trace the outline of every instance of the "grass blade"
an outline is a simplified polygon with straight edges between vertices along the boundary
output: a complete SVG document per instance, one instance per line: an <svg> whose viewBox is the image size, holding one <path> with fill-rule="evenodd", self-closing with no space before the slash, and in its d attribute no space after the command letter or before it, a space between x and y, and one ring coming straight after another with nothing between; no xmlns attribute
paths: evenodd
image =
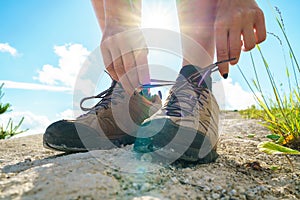
<svg viewBox="0 0 300 200"><path fill-rule="evenodd" d="M300 155L300 152L296 150L285 147L284 146L273 143L273 142L266 141L258 144L258 149L262 152L273 155L275 154L279 154L284 155L282 154L295 155Z"/></svg>

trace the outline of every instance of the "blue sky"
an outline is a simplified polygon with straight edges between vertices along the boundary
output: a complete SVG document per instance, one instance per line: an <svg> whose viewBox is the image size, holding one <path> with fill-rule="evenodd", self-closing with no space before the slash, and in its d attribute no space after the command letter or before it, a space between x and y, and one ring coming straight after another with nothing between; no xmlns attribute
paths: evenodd
<svg viewBox="0 0 300 200"><path fill-rule="evenodd" d="M72 115L71 111L73 107L72 81L87 55L100 45L101 33L89 0L0 0L0 82L6 82L4 89L5 95L1 102L11 102L13 110L0 118L0 124L6 121L10 116L16 121L25 115L24 128L29 128L33 131L42 132L49 123ZM226 92L227 109L247 107L254 100L248 99L251 95L236 67L231 67L229 79L223 82ZM271 0L272 5L279 7L283 16L287 33L292 44L297 58L300 52L299 39L299 25L300 14L297 9L300 5L300 1L296 0L285 1L281 0ZM144 19L147 27L155 26L156 15L157 11L163 12L169 16L168 28L178 31L174 1L168 0L160 1L145 0ZM276 39L270 36L261 46L277 81L284 84L282 90L286 90L284 62L282 51ZM276 34L282 37L266 0L258 0L259 4L265 13L267 27L268 31ZM180 59L170 55L164 55L152 52L150 62L158 64L172 63L178 71L180 64ZM241 58L240 65L249 78L253 77L248 53L243 53ZM255 50L254 53L263 85L267 85L259 58Z"/></svg>

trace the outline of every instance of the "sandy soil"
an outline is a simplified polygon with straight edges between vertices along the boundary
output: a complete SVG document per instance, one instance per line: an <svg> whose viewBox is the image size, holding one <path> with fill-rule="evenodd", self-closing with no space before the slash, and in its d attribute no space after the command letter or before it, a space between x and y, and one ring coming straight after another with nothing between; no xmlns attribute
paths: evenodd
<svg viewBox="0 0 300 200"><path fill-rule="evenodd" d="M261 141L267 140L264 136L269 132L258 123L258 121L242 119L237 113L231 112L224 115L221 138L218 150L220 156L215 163L202 165L188 165L184 166L180 163L164 166L137 159L132 150L132 146L112 150L73 154L68 155L42 148L42 135L36 135L0 141L0 199L132 199L136 200L155 199L300 199L300 156L290 156L294 166L294 171L284 156L270 156L258 151L257 144Z"/></svg>

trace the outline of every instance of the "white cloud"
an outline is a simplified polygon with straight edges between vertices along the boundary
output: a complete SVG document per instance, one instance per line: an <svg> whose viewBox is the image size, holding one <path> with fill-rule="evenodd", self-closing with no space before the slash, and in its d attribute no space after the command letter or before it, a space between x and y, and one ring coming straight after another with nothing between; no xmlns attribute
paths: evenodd
<svg viewBox="0 0 300 200"><path fill-rule="evenodd" d="M231 78L227 78L229 79L219 81L213 84L213 88L214 94L218 102L221 109L231 110L235 110L235 109L239 110L248 108L252 105L256 105L256 102L253 93L244 90L239 83L235 82L234 84ZM255 94L259 96L261 95L257 94Z"/></svg>
<svg viewBox="0 0 300 200"><path fill-rule="evenodd" d="M37 115L31 112L27 111L25 112L9 112L5 113L0 116L0 125L6 126L10 118L12 119L14 125L17 125L24 116L24 120L21 126L18 130L22 130L29 129L29 130L19 135L22 136L36 134L44 133L44 132L48 125L50 125L51 121L45 116L41 115Z"/></svg>
<svg viewBox="0 0 300 200"><path fill-rule="evenodd" d="M42 67L42 70L38 71L38 76L33 78L38 80L42 83L53 85L62 85L68 87L73 87L77 75L82 65L90 53L87 49L80 44L66 44L62 46L54 46L54 51L57 56L59 56L58 66L57 67L47 64Z"/></svg>
<svg viewBox="0 0 300 200"><path fill-rule="evenodd" d="M0 83L4 83L4 87L6 88L17 89L36 90L40 90L55 91L59 91L63 92L67 91L71 91L71 88L69 87L54 86L42 84L28 83L22 82L18 82L6 80L0 80Z"/></svg>
<svg viewBox="0 0 300 200"><path fill-rule="evenodd" d="M58 118L61 119L74 119L74 111L72 109L68 109L58 114L57 115Z"/></svg>
<svg viewBox="0 0 300 200"><path fill-rule="evenodd" d="M0 83L4 83L6 88L18 89L35 90L59 91L64 92L68 92L73 90L74 83L77 75L82 65L85 61L87 57L90 53L87 49L80 44L66 44L62 46L54 46L54 50L55 54L59 56L58 64L58 68L48 64L43 65L42 70L38 71L38 76L33 78L39 80L42 84L18 82L7 80L0 80ZM0 51L7 52L11 53L13 55L17 55L17 51L8 44L0 44Z"/></svg>
<svg viewBox="0 0 300 200"><path fill-rule="evenodd" d="M17 56L18 54L17 50L13 47L11 46L7 43L0 43L0 52L6 52L12 55L13 56Z"/></svg>

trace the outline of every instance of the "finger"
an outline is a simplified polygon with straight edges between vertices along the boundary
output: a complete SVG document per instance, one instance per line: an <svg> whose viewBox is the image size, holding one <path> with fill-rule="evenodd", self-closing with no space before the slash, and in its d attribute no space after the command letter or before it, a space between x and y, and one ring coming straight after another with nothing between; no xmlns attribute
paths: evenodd
<svg viewBox="0 0 300 200"><path fill-rule="evenodd" d="M133 52L129 52L122 56L125 71L128 78L133 88L136 88L140 86L140 84L137 70L136 65L135 58Z"/></svg>
<svg viewBox="0 0 300 200"><path fill-rule="evenodd" d="M119 81L119 79L113 67L113 64L112 64L107 67L106 68L106 69L113 80Z"/></svg>
<svg viewBox="0 0 300 200"><path fill-rule="evenodd" d="M244 51L248 51L254 48L256 43L256 38L255 38L253 26L247 26L243 31L243 35L244 45L243 49Z"/></svg>
<svg viewBox="0 0 300 200"><path fill-rule="evenodd" d="M122 59L122 57L118 57L114 62L114 69L117 74L118 78L122 85L124 89L127 93L131 95L134 91L134 88L131 83L128 77L127 76L124 65Z"/></svg>
<svg viewBox="0 0 300 200"><path fill-rule="evenodd" d="M147 58L148 52L147 45L144 38L143 34L139 33L141 32L136 32L132 35L134 35L134 39L131 44L134 51L134 55L139 79L139 83L142 84L146 84L150 83L150 77L149 73L148 62Z"/></svg>
<svg viewBox="0 0 300 200"><path fill-rule="evenodd" d="M143 49L143 50L134 51L134 53L136 65L137 70L140 84L149 84L150 82L150 74L149 70L147 57L148 53L147 49Z"/></svg>
<svg viewBox="0 0 300 200"><path fill-rule="evenodd" d="M240 56L241 50L241 31L237 29L238 30L231 30L229 34L229 58L235 58L235 60L233 60L229 63L232 65L237 64L238 61Z"/></svg>
<svg viewBox="0 0 300 200"><path fill-rule="evenodd" d="M122 56L123 56L119 48L115 47L112 47L111 50L111 52L113 60L113 67L115 72L116 72L118 79L121 83L124 89L128 94L132 94L134 90L134 89L131 84L127 76L126 75L125 67L124 66Z"/></svg>
<svg viewBox="0 0 300 200"><path fill-rule="evenodd" d="M115 71L114 71L112 59L112 56L109 50L105 47L101 46L101 52L103 59L104 64L106 69L110 75L114 80L118 81L118 77Z"/></svg>
<svg viewBox="0 0 300 200"><path fill-rule="evenodd" d="M220 61L229 59L228 41L228 33L227 29L222 28L218 28L216 31L216 47L217 57L217 61ZM228 63L223 63L218 65L219 69L221 75L224 76L226 73L228 76Z"/></svg>
<svg viewBox="0 0 300 200"><path fill-rule="evenodd" d="M256 44L258 44L262 42L266 39L266 31L265 20L263 12L260 10L258 10L256 16L255 27Z"/></svg>
<svg viewBox="0 0 300 200"><path fill-rule="evenodd" d="M125 72L123 64L122 57L121 53L118 53L118 51L116 47L114 47L113 46L112 51L113 65L114 70L116 73L119 79L125 74Z"/></svg>

